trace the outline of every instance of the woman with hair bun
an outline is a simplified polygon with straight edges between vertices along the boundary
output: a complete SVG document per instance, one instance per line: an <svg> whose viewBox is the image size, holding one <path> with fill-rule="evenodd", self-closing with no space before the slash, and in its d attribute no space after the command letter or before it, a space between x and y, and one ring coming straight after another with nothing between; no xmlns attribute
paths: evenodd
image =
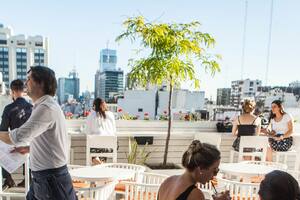
<svg viewBox="0 0 300 200"><path fill-rule="evenodd" d="M234 142L232 146L233 147L235 151L239 151L239 147L240 139L241 136L250 136L259 135L261 128L261 119L253 114L255 107L256 106L255 101L249 99L245 99L242 106L243 112L242 114L236 118L233 124L232 133L232 134L237 137Z"/></svg>
<svg viewBox="0 0 300 200"><path fill-rule="evenodd" d="M219 170L220 158L220 151L214 146L206 143L202 143L198 140L194 140L190 145L183 155L182 160L182 166L187 170L181 175L168 177L161 185L158 194L158 200L205 200L204 195L200 189L195 185L198 183L204 184L210 181L215 176L216 176ZM216 200L230 200L229 192L228 191L219 194L213 197Z"/></svg>

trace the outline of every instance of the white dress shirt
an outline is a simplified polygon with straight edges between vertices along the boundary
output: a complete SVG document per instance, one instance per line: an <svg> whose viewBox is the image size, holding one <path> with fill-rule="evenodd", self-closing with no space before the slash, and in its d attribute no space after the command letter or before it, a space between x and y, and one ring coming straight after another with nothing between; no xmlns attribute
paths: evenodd
<svg viewBox="0 0 300 200"><path fill-rule="evenodd" d="M25 122L22 126L11 131L9 135L12 142L14 144L17 146L21 146L27 143L31 144L30 145L30 167L33 171L37 171L61 167L67 164L67 151L68 143L65 119L64 115L60 107L53 97L48 95L45 95L36 101L33 107L33 110L31 115L27 122Z"/></svg>

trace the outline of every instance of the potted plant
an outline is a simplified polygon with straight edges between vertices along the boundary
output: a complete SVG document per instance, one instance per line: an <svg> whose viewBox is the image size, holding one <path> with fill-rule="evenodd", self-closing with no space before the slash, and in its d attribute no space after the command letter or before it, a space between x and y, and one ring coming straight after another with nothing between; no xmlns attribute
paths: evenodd
<svg viewBox="0 0 300 200"><path fill-rule="evenodd" d="M138 57L129 60L129 65L132 69L129 75L129 79L137 82L145 87L150 83L156 85L162 85L163 82L168 84L169 88L168 107L168 130L166 140L162 167L166 167L167 163L168 150L170 138L172 122L172 112L171 107L173 87L179 87L181 83L189 81L192 82L195 88L199 88L200 82L196 75L196 67L193 60L198 60L200 66L210 71L212 75L216 72L220 70L217 60L221 57L217 55L211 54L209 49L214 46L215 40L210 34L199 31L200 22L196 21L189 23L160 23L146 22L143 16L139 16L137 17L129 18L124 21L125 30L115 39L118 41L129 38L132 42L139 38L140 45L142 48L138 53L145 50L146 57Z"/></svg>

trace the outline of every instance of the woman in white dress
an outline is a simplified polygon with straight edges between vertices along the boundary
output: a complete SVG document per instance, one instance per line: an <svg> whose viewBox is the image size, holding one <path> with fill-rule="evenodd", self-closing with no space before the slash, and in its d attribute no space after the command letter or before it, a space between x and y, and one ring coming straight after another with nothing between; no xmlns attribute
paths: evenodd
<svg viewBox="0 0 300 200"><path fill-rule="evenodd" d="M93 109L90 115L87 117L86 122L86 132L87 134L106 135L116 135L116 125L114 115L111 111L108 111L105 101L100 98L96 98L93 103ZM110 151L110 149L96 148L91 148L91 153L97 152L101 152L106 151L104 152ZM97 157L92 159L93 164L100 164L102 163L101 159Z"/></svg>

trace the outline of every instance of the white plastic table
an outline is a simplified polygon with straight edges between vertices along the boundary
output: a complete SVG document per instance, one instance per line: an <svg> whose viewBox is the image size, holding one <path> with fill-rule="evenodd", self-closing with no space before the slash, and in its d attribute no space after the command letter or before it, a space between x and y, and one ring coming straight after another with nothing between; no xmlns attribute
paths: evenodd
<svg viewBox="0 0 300 200"><path fill-rule="evenodd" d="M117 180L119 181L122 180L130 179L134 178L135 174L134 170L115 168L106 168L95 166L92 167L86 167L70 170L70 174L72 178L72 179L77 180L83 181L100 182L105 182Z"/></svg>
<svg viewBox="0 0 300 200"><path fill-rule="evenodd" d="M224 172L227 175L231 175L238 176L246 178L250 178L254 176L263 176L272 171L279 169L274 166L263 165L246 163L240 162L242 163L223 163L219 165L220 172Z"/></svg>

